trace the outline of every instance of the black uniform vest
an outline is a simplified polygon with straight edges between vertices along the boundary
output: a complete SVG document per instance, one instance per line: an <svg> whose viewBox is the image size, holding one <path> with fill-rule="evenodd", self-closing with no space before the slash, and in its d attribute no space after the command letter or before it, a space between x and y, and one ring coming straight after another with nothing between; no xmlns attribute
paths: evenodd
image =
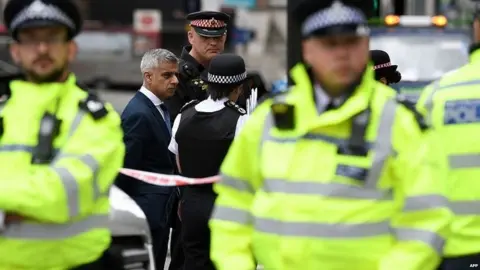
<svg viewBox="0 0 480 270"><path fill-rule="evenodd" d="M194 107L192 107L182 112L180 123L177 131L175 137L178 144L178 153L182 175L188 177L199 178L213 176L218 174L222 162L226 155L235 135L236 125L241 114L234 108L226 107L219 111L213 112L197 112ZM200 191L212 192L212 185L200 185L198 186L192 186L188 189L194 189Z"/></svg>

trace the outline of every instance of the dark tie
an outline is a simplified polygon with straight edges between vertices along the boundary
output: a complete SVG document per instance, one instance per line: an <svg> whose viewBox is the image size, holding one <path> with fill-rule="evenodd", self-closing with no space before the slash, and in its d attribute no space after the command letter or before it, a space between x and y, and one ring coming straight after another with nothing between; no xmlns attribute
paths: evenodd
<svg viewBox="0 0 480 270"><path fill-rule="evenodd" d="M163 103L159 105L159 106L163 113L164 119L164 121L170 134L172 133L171 126L171 122L170 115L166 106Z"/></svg>
<svg viewBox="0 0 480 270"><path fill-rule="evenodd" d="M325 109L325 112L331 110L336 109L336 106L333 100L331 100L328 104Z"/></svg>

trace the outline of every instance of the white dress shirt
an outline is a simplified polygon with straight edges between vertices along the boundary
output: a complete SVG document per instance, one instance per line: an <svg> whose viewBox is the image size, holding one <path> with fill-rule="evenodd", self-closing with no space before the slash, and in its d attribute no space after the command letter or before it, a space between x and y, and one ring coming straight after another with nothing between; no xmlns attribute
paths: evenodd
<svg viewBox="0 0 480 270"><path fill-rule="evenodd" d="M160 106L163 102L154 94L149 90L143 86L142 86L139 91L147 97L154 105L157 109L161 115L164 121L165 121L165 118L164 113L160 107Z"/></svg>
<svg viewBox="0 0 480 270"><path fill-rule="evenodd" d="M199 103L195 106L195 110L199 112L214 112L219 111L225 108L225 104L228 100L228 98L225 98L215 101L209 97L207 99ZM175 138L176 133L180 124L181 114L178 114L173 124L172 131L172 136L171 141L168 148L170 151L176 155L178 155L178 145ZM241 115L238 120L236 125L235 136L237 136L241 130L245 122L248 118L248 115Z"/></svg>
<svg viewBox="0 0 480 270"><path fill-rule="evenodd" d="M315 90L315 96L318 113L323 113L327 108L332 99L319 84L315 84L314 88ZM344 102L345 98L344 96L340 96L342 97L333 98L333 103L335 106L339 106Z"/></svg>

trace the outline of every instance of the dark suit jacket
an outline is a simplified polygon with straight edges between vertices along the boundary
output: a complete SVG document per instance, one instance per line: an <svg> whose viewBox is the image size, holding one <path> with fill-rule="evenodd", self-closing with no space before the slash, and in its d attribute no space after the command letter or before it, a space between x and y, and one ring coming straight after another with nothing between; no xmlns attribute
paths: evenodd
<svg viewBox="0 0 480 270"><path fill-rule="evenodd" d="M171 137L160 113L150 100L142 92L137 92L127 105L121 116L124 135L124 140L126 147L126 154L123 167L127 168L152 172L156 173L171 174L175 173L176 167L173 154L168 149L168 147ZM171 194L174 189L173 187L162 187L151 185L123 175L119 175L115 184L132 197L150 193L163 194Z"/></svg>

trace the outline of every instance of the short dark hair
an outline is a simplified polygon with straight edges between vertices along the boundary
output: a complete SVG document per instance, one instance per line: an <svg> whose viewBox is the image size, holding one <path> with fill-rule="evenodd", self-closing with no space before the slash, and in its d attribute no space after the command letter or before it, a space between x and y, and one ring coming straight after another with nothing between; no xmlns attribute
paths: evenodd
<svg viewBox="0 0 480 270"><path fill-rule="evenodd" d="M219 85L211 84L209 85L208 86L207 91L210 96L213 100L219 100L223 98L227 97L237 88L242 84L224 85Z"/></svg>

